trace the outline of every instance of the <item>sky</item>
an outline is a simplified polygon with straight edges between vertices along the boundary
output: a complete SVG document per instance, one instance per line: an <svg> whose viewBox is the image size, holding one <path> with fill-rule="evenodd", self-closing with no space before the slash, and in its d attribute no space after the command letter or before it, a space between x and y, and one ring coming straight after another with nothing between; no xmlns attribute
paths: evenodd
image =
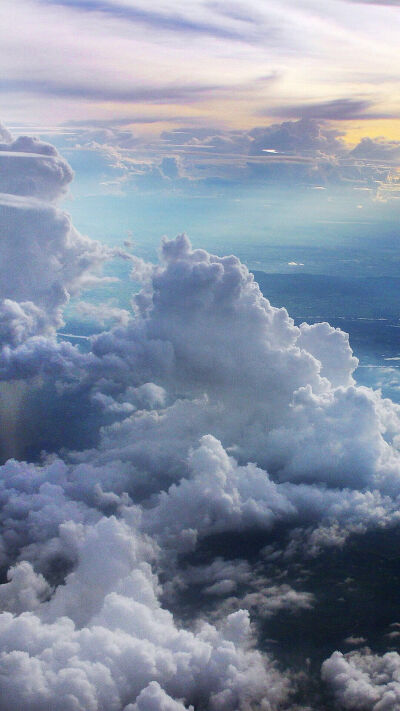
<svg viewBox="0 0 400 711"><path fill-rule="evenodd" d="M36 129L71 130L71 123L85 126L103 122L136 128L139 135L152 134L187 124L244 130L277 120L311 117L330 121L353 143L365 136L399 140L397 37L399 20L397 2L355 2L344 0L327 0L324 5L312 0L296 2L205 2L194 0L184 3L169 1L149 3L126 0L23 0L17 3L5 0L1 9L1 21L3 121L14 126L27 124Z"/></svg>
<svg viewBox="0 0 400 711"><path fill-rule="evenodd" d="M397 0L306 0L231 2L158 0L3 0L0 6L1 117L0 132L0 711L396 711L400 706L400 612L398 595L400 526L400 289L398 240L400 133L398 41L400 10Z"/></svg>
<svg viewBox="0 0 400 711"><path fill-rule="evenodd" d="M44 137L58 147L77 174L66 205L80 230L110 243L123 242L133 232L139 254L154 257L160 237L187 231L195 245L225 252L246 245L333 245L352 249L354 242L378 250L391 244L397 212L400 129L398 98L398 3L337 0L296 2L164 2L148 4L129 0L59 0L3 0L0 13L2 121L12 132ZM268 268L268 259L250 261L249 252L242 255L252 268ZM203 212L208 212L213 233L203 234ZM288 262L304 262L303 258L280 260L281 271Z"/></svg>

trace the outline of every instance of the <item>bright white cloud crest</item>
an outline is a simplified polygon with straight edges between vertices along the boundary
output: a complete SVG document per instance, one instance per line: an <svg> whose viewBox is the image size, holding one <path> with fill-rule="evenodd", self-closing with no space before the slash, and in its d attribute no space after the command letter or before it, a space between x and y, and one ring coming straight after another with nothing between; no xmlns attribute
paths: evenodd
<svg viewBox="0 0 400 711"><path fill-rule="evenodd" d="M50 148L22 140L13 142L5 132L4 141L49 157L60 167L46 196L41 191L46 180L41 175L16 196L19 170L24 165L17 153L3 205L5 219L2 246L8 265L0 272L3 398L29 383L34 396L24 399L24 414L35 432L34 411L51 394L59 414L69 404L64 436L76 428L75 450L30 463L11 460L1 466L0 492L1 562L8 574L0 588L1 709L20 708L29 711L179 711L190 706L221 711L287 708L295 682L265 655L255 649L249 614L262 604L270 616L278 609L309 609L314 603L313 595L270 584L263 592L243 597L243 608L227 616L222 603L248 576L248 565L242 562L236 572L218 558L205 594L222 600L216 624L205 623L199 608L191 626L176 621L162 598L182 569L182 553L193 552L201 541L224 534L308 527L310 553L325 545L342 545L350 532L398 521L399 485L399 408L375 392L355 385L352 374L357 364L345 333L325 323L296 327L284 309L273 308L263 296L249 271L235 256L219 257L195 249L184 235L163 243L159 266L133 259L135 277L143 280L143 288L134 298L134 313L119 326L94 338L87 354L67 344L58 344L53 335L69 295L90 279L91 270L108 255L99 244L81 236L51 202L63 189L68 167ZM333 657L324 664L324 674L344 708L349 708L347 676L335 674L339 661L346 674L366 661ZM79 436L83 409L96 425L97 443L88 448ZM363 682L371 709L380 697L373 682ZM41 417L48 436L58 424L43 410Z"/></svg>

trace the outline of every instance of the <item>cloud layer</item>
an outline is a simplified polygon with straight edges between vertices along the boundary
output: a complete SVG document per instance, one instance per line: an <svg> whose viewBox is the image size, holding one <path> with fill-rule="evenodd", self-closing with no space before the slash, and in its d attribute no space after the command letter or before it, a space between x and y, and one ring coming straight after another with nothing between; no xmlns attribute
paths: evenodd
<svg viewBox="0 0 400 711"><path fill-rule="evenodd" d="M3 130L4 145L13 146L10 179L3 199L5 268L0 276L2 349L0 355L2 412L5 423L0 485L0 558L3 577L0 587L1 709L92 711L179 711L191 707L216 711L309 709L299 697L304 679L296 670L276 665L270 646L257 636L275 615L304 615L321 603L300 572L322 549L344 547L351 535L398 526L400 408L373 390L357 386L352 375L357 365L346 334L326 323L294 325L286 310L272 307L245 266L234 256L219 257L192 247L186 235L163 241L158 265L131 256L134 280L143 284L118 326L89 339L83 351L54 337L69 295L98 280L97 268L112 253L77 232L53 201L64 192L68 166L50 146L25 139L14 140ZM331 652L321 674L343 708L384 708L398 693L395 680L397 656ZM51 157L45 180L39 170L27 183L20 147L41 165L42 155ZM279 577L270 578L261 568L276 557L283 562ZM285 578L285 560L297 565L298 575L293 586ZM187 602L188 616L179 607L180 595L192 589L201 591ZM270 132L276 141L288 140L286 128ZM234 540L242 541L241 556L232 549ZM15 455L31 451L30 463Z"/></svg>

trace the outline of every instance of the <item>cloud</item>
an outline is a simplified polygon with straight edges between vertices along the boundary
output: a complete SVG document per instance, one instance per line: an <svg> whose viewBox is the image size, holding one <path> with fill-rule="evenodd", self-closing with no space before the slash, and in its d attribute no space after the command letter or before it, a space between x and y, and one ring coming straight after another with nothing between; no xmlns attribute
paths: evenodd
<svg viewBox="0 0 400 711"><path fill-rule="evenodd" d="M126 706L125 711L153 711L185 711L185 706L180 702L175 700L168 696L158 683L153 681L139 694L135 704ZM189 711L194 708L193 707L189 707Z"/></svg>
<svg viewBox="0 0 400 711"><path fill-rule="evenodd" d="M5 144L11 144L13 140L12 137L11 133L7 130L5 126L3 126L0 122L0 138L2 143Z"/></svg>
<svg viewBox="0 0 400 711"><path fill-rule="evenodd" d="M232 19L239 20L242 24L241 30L221 24L214 23L207 21L195 20L180 13L168 12L159 12L142 7L115 2L109 2L105 0L39 0L45 4L59 5L83 13L99 13L116 19L150 27L160 32L164 31L192 35L204 35L226 40L247 41L255 35L255 28L252 33L249 27L249 17L244 24L243 18L236 16Z"/></svg>
<svg viewBox="0 0 400 711"><path fill-rule="evenodd" d="M336 156L341 154L346 150L340 132L329 127L324 120L313 117L305 117L298 120L286 121L266 126L259 126L249 131L231 130L225 131L209 128L183 128L170 131L166 131L161 134L161 139L171 145L177 144L179 148L193 149L194 153L198 149L209 149L211 154L229 153L233 155L262 156L269 162L277 154L281 154L278 160L283 160L285 154L309 157L313 154L322 153L328 156Z"/></svg>
<svg viewBox="0 0 400 711"><path fill-rule="evenodd" d="M2 318L0 326L4 344L17 345L30 337L54 331L62 322L62 312L71 294L77 293L111 254L110 250L82 235L72 226L70 218L53 204L64 195L73 176L70 166L50 144L25 136L12 140L11 136L3 132L6 140L0 144L0 162L3 166L0 181L0 206L2 229L0 281L0 292L3 300L0 306Z"/></svg>
<svg viewBox="0 0 400 711"><path fill-rule="evenodd" d="M282 106L272 110L268 110L268 115L277 115L282 117L293 118L328 120L351 120L357 118L372 118L371 111L371 102L366 100L360 100L345 98L318 103L306 103Z"/></svg>
<svg viewBox="0 0 400 711"><path fill-rule="evenodd" d="M351 2L359 4L384 5L391 6L400 6L400 1L398 0L344 0L347 2Z"/></svg>
<svg viewBox="0 0 400 711"><path fill-rule="evenodd" d="M188 240L183 236L165 244L163 251L164 265L155 269L142 292L134 298L138 319L126 328L99 336L93 343L93 353L101 362L104 377L120 378L121 396L130 372L142 381L153 381L163 386L171 396L185 393L186 399L169 406L161 419L146 418L146 435L152 443L148 454L157 466L159 445L154 449L155 442L165 442L164 454L175 427L182 428L175 454L197 443L194 434L204 435L204 426L227 446L235 445L239 457L245 461L252 460L281 478L321 478L322 454L336 450L328 469L324 463L325 482L343 482L344 462L348 456L356 480L360 473L373 475L373 469L385 448L374 425L380 406L369 391L353 388L352 372L356 366L346 335L325 324L296 328L284 309L273 309L262 296L252 277L235 257L212 257L202 250L191 250ZM130 451L134 451L143 424L138 416L106 433L107 450L118 450L130 430ZM334 442L339 438L343 447L340 454ZM182 433L187 431L189 438L185 443ZM190 414L190 427L184 425ZM365 414L361 428L361 410ZM280 353L279 368L276 353ZM107 376L109 361L112 368Z"/></svg>
<svg viewBox="0 0 400 711"><path fill-rule="evenodd" d="M158 112L150 115L136 115L118 118L104 119L93 119L71 120L66 122L65 126L77 131L82 130L82 131L96 129L108 129L112 130L117 127L117 128L138 123L161 123L172 121L176 121L183 117L174 116L170 117L168 116L160 118L160 114Z"/></svg>
<svg viewBox="0 0 400 711"><path fill-rule="evenodd" d="M4 682L1 709L23 704L27 710L46 705L56 710L68 708L82 709L94 708L125 709L127 705L137 703L137 708L147 708L146 700L168 703L173 710L180 707L178 700L184 698L187 704L201 697L210 709L227 709L246 708L247 700L268 697L269 708L275 709L288 693L288 681L259 653L245 648L250 634L248 614L242 611L230 615L219 630L205 623L195 632L179 629L168 611L161 608L157 599L158 586L147 560L149 556L149 544L134 535L132 527L111 517L86 530L70 526L69 535L78 548L79 564L48 603L43 603L39 616L28 612L17 619L4 612L0 619L0 643L4 649L14 649L3 654L0 668Z"/></svg>
<svg viewBox="0 0 400 711"><path fill-rule="evenodd" d="M351 188L365 186L371 188L371 197L376 196L380 185L390 180L396 163L396 142L369 139L371 145L363 141L353 149L349 148L344 141L340 132L331 128L325 119L306 117L298 120L285 121L267 126L259 126L249 131L223 130L210 127L185 127L171 131L165 131L149 147L141 141L139 145L142 157L141 170L146 167L146 176L144 182L139 171L135 169L135 158L128 151L112 142L110 146L110 153L117 151L119 164L124 167L124 174L128 187L131 182L138 188L170 189L173 185L189 193L205 186L209 188L213 180L221 188L249 185L271 184L285 191L332 186L343 191L344 205L352 200ZM165 158L178 160L180 170L166 179L161 167Z"/></svg>
<svg viewBox="0 0 400 711"><path fill-rule="evenodd" d="M301 693L301 679L262 650L287 615L303 622L322 609L323 596L306 568L325 551L344 550L352 536L399 527L400 408L378 392L357 386L352 375L357 365L346 334L326 323L295 325L285 309L274 308L261 292L253 276L235 255L220 257L193 247L185 234L163 241L157 265L131 256L134 278L142 287L132 298L132 313L101 307L100 317L117 317L121 323L87 340L84 351L53 336L69 294L77 293L92 277L92 271L110 254L74 229L69 218L56 207L51 189L47 199L9 193L3 196L4 272L0 274L2 348L0 358L3 458L15 455L0 467L0 562L4 575L0 590L0 676L3 685L0 709L57 710L179 711L190 706L218 711L246 711L254 706L271 711L290 707L292 691ZM378 701L396 698L396 657L336 653L324 662L322 676L345 709L357 703L378 711ZM303 149L318 153L327 145L341 147L340 137L308 123L272 126L267 138L294 151L301 138ZM25 170L16 150L14 177ZM170 178L178 166L169 160L163 165ZM261 146L266 139L265 131L251 137ZM98 319L98 308L79 307ZM351 629L339 639L349 638L357 626L350 619ZM264 634L259 649L257 634Z"/></svg>
<svg viewBox="0 0 400 711"><path fill-rule="evenodd" d="M56 81L49 79L45 81L40 79L32 79L28 81L24 79L0 80L0 90L15 93L22 93L44 95L50 95L58 97L80 98L89 101L103 101L127 103L136 103L167 104L171 102L180 102L189 103L200 99L214 92L224 92L228 91L227 87L221 84L209 83L192 84L188 82L181 84L172 83L162 86L148 86L127 84L119 85L115 82L94 84L93 82L84 83L80 81L68 82L61 78Z"/></svg>
<svg viewBox="0 0 400 711"><path fill-rule="evenodd" d="M189 195L200 191L208 195L216 190L230 191L239 186L273 185L276 191L307 191L311 188L326 189L330 187L342 192L341 203L346 211L353 203L353 188L366 187L370 189L369 202L375 198L388 199L395 196L394 186L397 155L397 142L380 139L363 139L352 149L343 140L341 132L332 128L325 119L303 118L255 128L249 131L239 130L225 130L211 126L192 126L163 132L149 143L127 131L116 129L85 131L75 148L102 151L111 167L119 169L125 190L180 190ZM307 205L313 199L315 209L321 210L321 195L307 195ZM326 196L323 205L324 210L333 209L327 205L331 196Z"/></svg>
<svg viewBox="0 0 400 711"><path fill-rule="evenodd" d="M365 709L365 711L378 711L385 709L394 709L400 702L400 685L399 681L400 655L396 652L389 652L381 656L372 653L367 647L363 650L351 652L345 655L336 651L322 666L322 677L330 686L340 707L344 709Z"/></svg>
<svg viewBox="0 0 400 711"><path fill-rule="evenodd" d="M364 137L351 152L351 157L359 158L368 161L374 161L397 165L400 155L400 141L392 141L382 138L372 139L368 137Z"/></svg>
<svg viewBox="0 0 400 711"><path fill-rule="evenodd" d="M19 137L14 142L8 132L4 136L5 140L0 144L0 192L30 197L52 201L63 196L73 177L73 173L67 162L61 157L53 146L33 138L25 136Z"/></svg>
<svg viewBox="0 0 400 711"><path fill-rule="evenodd" d="M15 140L6 131L2 131L3 141L0 145L0 163L3 167L0 180L0 216L2 236L0 248L0 367L2 380L27 379L49 372L65 374L71 371L71 364L79 368L80 354L66 344L56 345L54 340L56 331L63 323L63 310L70 298L95 280L101 283L100 266L116 252L80 234L74 227L68 215L57 207L56 202L65 194L73 175L71 168L53 146L30 137L21 137ZM14 390L2 386L0 409L3 454L17 454L18 430L30 430L30 425L12 406ZM14 412L14 434L10 437L11 429L6 425L10 412ZM40 386L31 382L32 397Z"/></svg>
<svg viewBox="0 0 400 711"><path fill-rule="evenodd" d="M101 326L115 322L123 324L127 324L130 318L130 312L125 309L121 309L112 303L104 303L96 304L80 301L75 305L75 310L78 315L96 323Z"/></svg>
<svg viewBox="0 0 400 711"><path fill-rule="evenodd" d="M225 531L236 531L258 528L270 529L284 518L290 518L296 510L264 472L251 465L244 468L237 467L236 462L229 458L219 442L209 435L203 437L199 447L191 455L189 465L192 471L191 477L171 486L168 492L160 494L157 506L144 512L143 523L144 529L167 540L174 539L174 547L179 548L180 541L186 546L196 543L197 536L202 537Z"/></svg>
<svg viewBox="0 0 400 711"><path fill-rule="evenodd" d="M288 121L263 128L263 127L253 129L250 134L254 140L251 147L250 154L254 155L266 149L273 149L280 152L289 152L300 153L310 151L320 151L328 155L337 153L345 148L338 131L329 128L312 118L304 118L297 121Z"/></svg>

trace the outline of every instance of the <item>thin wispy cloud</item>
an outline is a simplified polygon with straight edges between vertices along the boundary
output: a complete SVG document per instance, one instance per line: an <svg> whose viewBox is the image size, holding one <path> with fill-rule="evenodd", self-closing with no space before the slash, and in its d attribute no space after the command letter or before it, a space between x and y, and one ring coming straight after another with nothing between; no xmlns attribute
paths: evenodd
<svg viewBox="0 0 400 711"><path fill-rule="evenodd" d="M195 0L188 5L175 2L146 4L141 0L130 2L122 0L22 0L18 4L4 0L0 7L0 58L3 69L3 81L0 86L5 106L21 105L22 95L29 96L33 122L39 119L42 104L34 101L36 95L54 96L53 115L61 121L85 119L83 107L87 100L97 104L101 115L93 115L94 119L106 119L106 103L115 102L114 115L126 116L126 109L117 104L135 103L171 105L170 115L178 115L198 96L206 119L243 128L263 111L266 118L308 116L333 120L369 117L378 119L396 114L398 101L394 89L396 82L397 39L391 30L382 41L382 19L376 16L371 24L371 9L367 5L330 0L323 14L315 1L295 3L291 0L284 4L253 2L247 8L240 2L224 3ZM261 80L263 76L274 77L274 82ZM303 106L302 114L295 112Z"/></svg>
<svg viewBox="0 0 400 711"><path fill-rule="evenodd" d="M364 118L368 119L377 117L371 109L372 105L370 101L345 98L319 103L302 103L283 106L271 109L265 109L263 113L269 115L278 115L282 117L293 118L310 118L322 120L348 120ZM385 114L378 116L386 118Z"/></svg>
<svg viewBox="0 0 400 711"><path fill-rule="evenodd" d="M140 103L159 104L174 102L181 102L190 103L205 94L221 91L226 91L226 87L214 85L199 86L193 85L188 85L157 87L124 87L74 83L65 83L61 81L18 80L14 81L0 80L0 91L6 90L12 93L36 94L80 98L85 100L108 101L117 101L123 103Z"/></svg>
<svg viewBox="0 0 400 711"><path fill-rule="evenodd" d="M345 0L345 2L349 2L359 4L375 5L400 7L400 0Z"/></svg>
<svg viewBox="0 0 400 711"><path fill-rule="evenodd" d="M43 4L56 6L57 5L84 13L99 13L105 16L142 25L148 26L155 30L198 35L206 35L222 39L245 41L249 41L255 37L257 27L251 18L246 18L244 27L237 29L229 28L221 24L192 20L176 12L164 13L131 4L121 4L117 2L110 2L99 0L38 0ZM243 21L242 17L230 15L232 19ZM249 29L249 24L254 26L253 33Z"/></svg>

